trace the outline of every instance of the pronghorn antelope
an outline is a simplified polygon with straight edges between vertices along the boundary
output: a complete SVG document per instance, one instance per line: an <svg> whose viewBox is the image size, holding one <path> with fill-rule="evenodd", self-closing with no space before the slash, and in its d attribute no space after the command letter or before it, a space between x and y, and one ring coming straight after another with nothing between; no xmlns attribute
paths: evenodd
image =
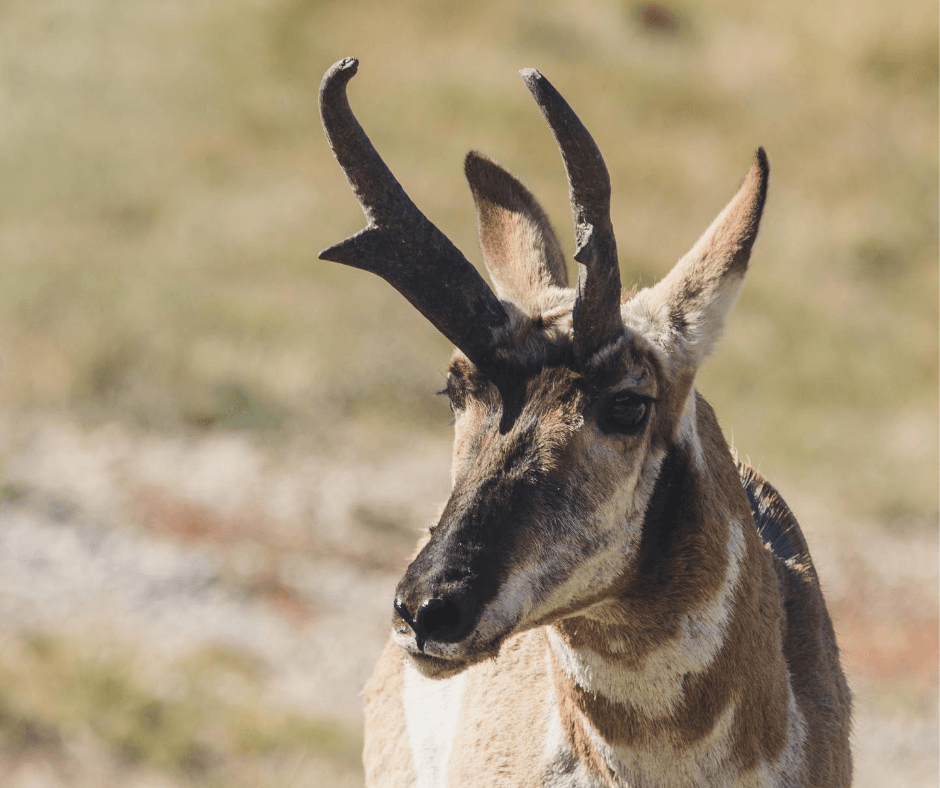
<svg viewBox="0 0 940 788"><path fill-rule="evenodd" d="M555 135L566 167L576 228L578 283L569 289L563 251L539 203L511 174L477 153L468 154L464 168L476 204L482 253L496 293L450 241L417 209L383 162L350 110L345 90L359 63L350 57L331 66L320 87L320 108L326 136L368 219L364 231L322 252L320 257L377 273L398 290L456 346L445 386L455 418L452 489L442 514L395 590L391 638L365 690L365 768L369 786L847 786L851 783L850 700L831 623L804 538L792 513L771 485L732 455L710 406L693 388L696 370L715 345L742 285L769 183L767 158L760 148L737 194L687 255L654 287L623 295L609 206L609 174L594 141L568 104L537 70L521 75Z"/></svg>

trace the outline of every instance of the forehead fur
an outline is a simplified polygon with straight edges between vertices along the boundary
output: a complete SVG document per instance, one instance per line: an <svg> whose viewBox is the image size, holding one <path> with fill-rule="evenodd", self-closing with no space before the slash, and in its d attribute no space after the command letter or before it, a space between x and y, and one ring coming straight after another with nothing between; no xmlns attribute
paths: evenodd
<svg viewBox="0 0 940 788"><path fill-rule="evenodd" d="M527 393L531 396L531 383L539 378L545 379L544 371L553 370L548 389L561 391L564 381L576 382L589 393L597 394L606 389L619 386L641 389L650 396L656 396L666 383L662 374L667 367L662 351L636 330L627 327L619 340L607 348L586 368L576 357L572 335L571 304L569 299L568 305L558 308L553 314L516 318L511 339L503 343L499 351L502 373L499 380L489 381L459 349L454 352L449 367L449 374L468 386L470 390L481 392L494 383L496 393L512 399Z"/></svg>

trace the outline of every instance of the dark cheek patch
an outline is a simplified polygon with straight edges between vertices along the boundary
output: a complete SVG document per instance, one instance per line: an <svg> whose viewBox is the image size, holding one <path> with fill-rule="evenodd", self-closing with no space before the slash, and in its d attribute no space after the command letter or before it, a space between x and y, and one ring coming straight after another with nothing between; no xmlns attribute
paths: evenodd
<svg viewBox="0 0 940 788"><path fill-rule="evenodd" d="M690 476L687 457L673 446L668 451L664 460L643 520L640 548L639 570L641 574L655 573L657 566L667 554L676 531L688 518L682 511L689 497L687 488Z"/></svg>

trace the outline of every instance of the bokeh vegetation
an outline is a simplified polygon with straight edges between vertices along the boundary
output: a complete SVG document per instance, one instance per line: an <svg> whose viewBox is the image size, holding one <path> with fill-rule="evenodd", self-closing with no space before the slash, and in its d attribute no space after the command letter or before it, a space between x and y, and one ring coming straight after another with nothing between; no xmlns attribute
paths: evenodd
<svg viewBox="0 0 940 788"><path fill-rule="evenodd" d="M515 73L536 65L560 88L588 125L606 156L614 186L613 215L625 281L651 285L691 245L735 189L757 144L766 147L772 162L771 195L747 284L722 345L698 382L737 447L781 487L796 507L821 512L834 531L936 529L938 512L938 32L936 4L869 0L668 2L661 6L622 0L398 3L310 0L208 0L129 4L98 0L13 0L0 6L0 386L6 412L15 417L57 415L90 427L114 421L143 432L193 433L239 430L273 446L299 441L325 452L372 431L447 437L449 413L433 395L448 357L448 344L394 291L375 277L316 260L317 251L361 228L361 214L322 137L315 102L320 76L338 58L356 54L362 63L349 95L362 124L414 200L477 263L473 207L460 171L465 151L479 148L518 174L543 200L569 253L573 247L563 170L551 135ZM240 740L232 707L216 718L205 698L158 699L113 666L64 660L56 643L39 643L4 659L0 715L0 748L29 747L21 731L53 743L64 725L186 780L233 785L212 765L226 754L306 747L320 729L285 737L283 720L250 723L261 732ZM334 736L336 780L347 779L348 733ZM197 753L191 732L206 726L226 729ZM42 698L15 686L17 671L42 684Z"/></svg>
<svg viewBox="0 0 940 788"><path fill-rule="evenodd" d="M112 767L100 784L121 785L127 772L165 774L177 784L197 786L275 786L298 780L313 785L320 774L338 786L356 784L362 737L336 723L266 707L259 697L259 667L241 653L218 648L205 650L174 664L168 671L154 676L142 654L90 652L67 641L37 634L21 643L6 643L0 663L0 747L8 759L39 753L52 762L66 760L66 751L76 740L102 751L98 758Z"/></svg>
<svg viewBox="0 0 940 788"><path fill-rule="evenodd" d="M473 213L460 174L461 157L470 146L485 150L525 178L545 201L570 248L564 183L553 141L514 74L520 65L535 64L552 77L582 113L606 154L615 184L614 214L626 278L650 284L688 247L733 190L755 145L764 144L774 164L771 201L748 286L723 348L701 382L747 453L846 499L859 516L881 520L936 510L937 252L936 11L920 3L825 3L798 9L762 3L673 4L665 23L625 2L551 3L537 10L515 3L343 4L295 1L119 6L106 2L9 3L0 28L4 82L0 250L5 399L16 409L54 409L94 421L120 419L158 430L250 428L321 435L350 420L389 419L406 429L443 430L447 414L427 396L437 385L447 346L398 296L376 279L315 260L316 251L359 227L360 216L319 132L315 100L319 76L337 57L354 52L363 62L351 96L366 128L414 197L472 258L475 248Z"/></svg>

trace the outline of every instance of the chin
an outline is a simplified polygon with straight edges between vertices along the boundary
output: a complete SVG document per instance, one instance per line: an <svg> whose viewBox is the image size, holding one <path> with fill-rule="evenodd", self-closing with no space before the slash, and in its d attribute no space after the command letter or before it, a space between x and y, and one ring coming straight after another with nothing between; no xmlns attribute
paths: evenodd
<svg viewBox="0 0 940 788"><path fill-rule="evenodd" d="M412 647L401 646L408 660L424 677L432 679L445 679L453 677L473 666L488 659L495 659L498 655L502 640L488 648L480 649L474 649L472 653L456 656L443 657L416 650Z"/></svg>
<svg viewBox="0 0 940 788"><path fill-rule="evenodd" d="M446 679L457 675L469 667L474 661L445 659L420 652L405 650L406 658L424 677L432 679Z"/></svg>

